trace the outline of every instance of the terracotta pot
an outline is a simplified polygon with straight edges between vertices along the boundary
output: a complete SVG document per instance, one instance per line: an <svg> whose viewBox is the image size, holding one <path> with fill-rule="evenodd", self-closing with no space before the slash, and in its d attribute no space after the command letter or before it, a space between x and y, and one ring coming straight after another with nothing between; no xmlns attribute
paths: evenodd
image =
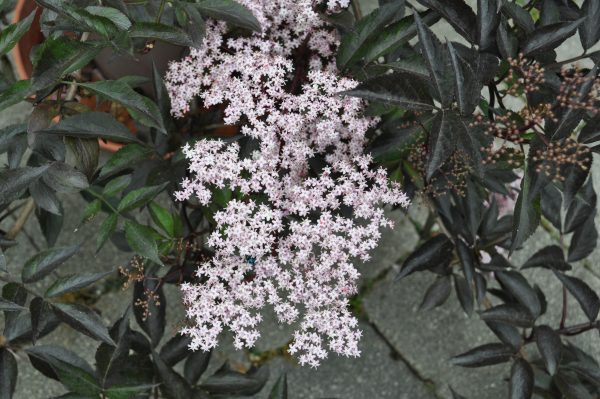
<svg viewBox="0 0 600 399"><path fill-rule="evenodd" d="M34 47L42 42L44 38L40 28L40 22L41 10L33 0L19 0L16 5L13 21L14 24L26 17L36 10L36 14L28 32L25 33L15 47L12 52L14 59L16 69L20 79L28 79L31 75L33 67L29 57L30 52Z"/></svg>
<svg viewBox="0 0 600 399"><path fill-rule="evenodd" d="M144 76L150 79L152 75L152 66L154 62L159 72L164 73L170 61L180 58L185 48L161 42L157 42L154 49L149 53L134 57L130 55L116 55L109 49L103 49L95 59L97 65L103 76L109 79L116 79L128 75L137 75ZM37 45L43 42L44 38L40 26L41 9L37 5L34 0L18 0L15 10L13 22L17 22L23 19L35 10L36 15L28 32L22 37L13 50L16 69L20 79L30 79L33 68L29 55L32 49ZM95 110L107 112L109 108L104 104L97 104L95 97L85 97L78 100L82 103ZM116 116L118 120L128 126L132 132L136 133L135 124L129 115L125 112L118 112ZM123 146L122 144L99 140L101 149L114 152ZM153 97L153 91L150 83L140 87L148 97Z"/></svg>

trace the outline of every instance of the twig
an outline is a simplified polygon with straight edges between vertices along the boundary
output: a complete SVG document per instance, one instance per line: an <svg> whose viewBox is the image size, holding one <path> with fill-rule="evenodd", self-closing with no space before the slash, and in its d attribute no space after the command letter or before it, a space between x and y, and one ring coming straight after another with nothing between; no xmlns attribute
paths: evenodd
<svg viewBox="0 0 600 399"><path fill-rule="evenodd" d="M562 292L563 297L562 302L562 309L560 325L560 329L564 329L565 327L568 312L567 308L568 306L568 302L567 289L563 285Z"/></svg>
<svg viewBox="0 0 600 399"><path fill-rule="evenodd" d="M35 207L34 199L30 197L27 201L25 205L21 210L15 222L6 235L6 239L13 240L17 236L24 226Z"/></svg>
<svg viewBox="0 0 600 399"><path fill-rule="evenodd" d="M160 23L161 18L163 13L166 2L166 0L161 0L160 7L159 5L159 10L156 18L155 23Z"/></svg>
<svg viewBox="0 0 600 399"><path fill-rule="evenodd" d="M357 20L362 18L362 12L358 0L351 0L352 9L356 19L358 19Z"/></svg>
<svg viewBox="0 0 600 399"><path fill-rule="evenodd" d="M545 66L545 69L548 70L559 69L563 66L570 63L583 59L587 58L591 58L595 56L600 56L600 50L590 53L586 53L585 51L582 55L578 56L562 61L558 62Z"/></svg>

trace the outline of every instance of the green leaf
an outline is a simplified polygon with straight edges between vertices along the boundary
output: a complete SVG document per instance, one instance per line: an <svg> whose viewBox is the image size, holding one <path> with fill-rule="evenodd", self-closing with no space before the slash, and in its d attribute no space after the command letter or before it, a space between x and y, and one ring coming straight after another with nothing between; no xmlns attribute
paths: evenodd
<svg viewBox="0 0 600 399"><path fill-rule="evenodd" d="M171 107L170 98L161 74L158 70L155 64L153 62L152 69L152 82L155 98L161 112L163 120L171 122L171 117L170 113Z"/></svg>
<svg viewBox="0 0 600 399"><path fill-rule="evenodd" d="M417 27L420 48L430 74L431 83L436 92L439 99L443 106L449 106L452 100L454 88L453 83L452 74L450 70L450 64L448 51L431 31L424 23L419 16L415 13L415 20Z"/></svg>
<svg viewBox="0 0 600 399"><path fill-rule="evenodd" d="M154 202L149 205L150 214L154 222L166 233L171 237L174 237L176 234L176 223L175 219L171 213L167 210Z"/></svg>
<svg viewBox="0 0 600 399"><path fill-rule="evenodd" d="M598 115L588 121L587 121L585 125L580 132L578 138L578 142L587 144L596 142L596 141L600 140L600 115Z"/></svg>
<svg viewBox="0 0 600 399"><path fill-rule="evenodd" d="M2 288L2 297L5 301L9 301L23 307L27 300L28 294L23 285L16 283L7 283ZM4 311L4 330L3 335L8 336L10 332L15 328L16 320L20 313L20 310L16 309L14 310L10 310Z"/></svg>
<svg viewBox="0 0 600 399"><path fill-rule="evenodd" d="M476 43L477 41L476 29L477 25L476 17L472 9L462 0L418 0L421 4L442 14L445 20L451 24L454 29L471 43Z"/></svg>
<svg viewBox="0 0 600 399"><path fill-rule="evenodd" d="M50 165L47 171L43 176L43 179L46 184L59 193L67 193L84 190L89 186L86 176L82 173L71 166L63 162L55 162Z"/></svg>
<svg viewBox="0 0 600 399"><path fill-rule="evenodd" d="M34 67L31 80L31 88L35 91L40 90L55 84L64 76L81 68L90 62L99 52L101 48L96 46L71 39L65 36L60 36L56 38L48 38L36 49Z"/></svg>
<svg viewBox="0 0 600 399"><path fill-rule="evenodd" d="M537 318L541 313L541 305L535 291L528 282L519 272L513 271L502 271L494 273L502 285L519 303L527 309L534 318Z"/></svg>
<svg viewBox="0 0 600 399"><path fill-rule="evenodd" d="M8 89L5 90L0 93L0 110L3 110L24 100L35 91L31 86L32 86L31 80L19 80L11 85Z"/></svg>
<svg viewBox="0 0 600 399"><path fill-rule="evenodd" d="M162 266L163 264L159 257L158 248L155 236L155 231L150 228L131 221L125 221L125 237L130 247L138 254Z"/></svg>
<svg viewBox="0 0 600 399"><path fill-rule="evenodd" d="M75 291L90 285L111 274L112 270L107 272L78 274L62 277L56 280L46 291L45 296L48 298L60 296L67 293Z"/></svg>
<svg viewBox="0 0 600 399"><path fill-rule="evenodd" d="M508 23L503 16L496 32L496 40L498 47L500 53L504 59L513 58L517 57L518 48L519 44L516 36L511 29Z"/></svg>
<svg viewBox="0 0 600 399"><path fill-rule="evenodd" d="M31 336L32 342L34 346L39 335L44 327L52 317L51 304L46 301L40 297L35 297L30 303L31 325Z"/></svg>
<svg viewBox="0 0 600 399"><path fill-rule="evenodd" d="M48 165L44 165L39 167L26 167L14 169L5 169L0 171L0 205L9 203L17 199L22 195L29 185L41 177L48 168Z"/></svg>
<svg viewBox="0 0 600 399"><path fill-rule="evenodd" d="M106 343L113 346L116 345L110 336L107 329L102 320L93 310L78 304L65 304L59 303L53 305L53 310L58 318L76 330L95 339Z"/></svg>
<svg viewBox="0 0 600 399"><path fill-rule="evenodd" d="M131 22L127 16L117 9L112 7L102 6L89 6L84 9L89 13L98 16L103 17L109 20L121 30L128 30L132 26Z"/></svg>
<svg viewBox="0 0 600 399"><path fill-rule="evenodd" d="M466 279L461 276L454 274L453 277L455 288L456 293L460 304L462 308L469 317L472 313L474 308L474 302L473 291L470 284Z"/></svg>
<svg viewBox="0 0 600 399"><path fill-rule="evenodd" d="M185 2L176 3L183 8L188 17L188 18L182 26L184 26L190 38L193 43L193 47L199 48L203 45L205 34L206 24L200 13L193 3L192 4Z"/></svg>
<svg viewBox="0 0 600 399"><path fill-rule="evenodd" d="M97 248L96 252L100 251L103 246L112 233L114 232L117 226L118 214L113 213L107 217L104 221L100 227L97 238Z"/></svg>
<svg viewBox="0 0 600 399"><path fill-rule="evenodd" d="M268 378L268 371L267 367L261 367L255 370L252 370L245 374L240 373L231 369L226 363L213 375L204 381L200 386L204 390L212 394L224 394L238 396L250 396L256 394L262 389Z"/></svg>
<svg viewBox="0 0 600 399"><path fill-rule="evenodd" d="M489 321L485 323L499 339L504 343L508 345L516 351L520 349L523 344L523 340L519 331L517 328L511 325L498 322Z"/></svg>
<svg viewBox="0 0 600 399"><path fill-rule="evenodd" d="M104 390L104 394L107 399L127 399L139 397L149 397L149 393L148 391L157 386L154 384L143 384L145 385L127 386L121 386L123 387L114 386Z"/></svg>
<svg viewBox="0 0 600 399"><path fill-rule="evenodd" d="M519 358L515 360L511 369L510 384L510 399L528 399L532 398L534 386L534 373L530 364L526 360Z"/></svg>
<svg viewBox="0 0 600 399"><path fill-rule="evenodd" d="M479 367L503 363L507 362L513 354L513 350L509 347L500 343L488 343L490 344L485 344L472 349L462 354L456 356L451 359L451 364L463 367Z"/></svg>
<svg viewBox="0 0 600 399"><path fill-rule="evenodd" d="M98 13L98 9L103 7L92 7L90 11L72 5L67 2L60 0L35 0L43 6L69 19L82 31L87 31L96 32L105 37L109 37L113 35L117 32L117 25L110 19L110 15L102 15L102 13ZM95 9L96 13L93 12Z"/></svg>
<svg viewBox="0 0 600 399"><path fill-rule="evenodd" d="M521 188L515 206L513 221L512 241L510 250L511 254L517 248L522 245L525 241L536 229L539 224L541 215L540 198L540 193L532 189L532 173L536 173L530 170L531 166L528 167L521 182Z"/></svg>
<svg viewBox="0 0 600 399"><path fill-rule="evenodd" d="M594 220L595 220L596 211L591 213L589 218L575 228L569 248L568 259L569 262L574 262L585 258L593 252L597 244L598 234Z"/></svg>
<svg viewBox="0 0 600 399"><path fill-rule="evenodd" d="M600 299L597 294L589 285L579 278L573 277L557 271L553 272L561 282L573 296L577 301L588 318L592 322L597 319L600 308Z"/></svg>
<svg viewBox="0 0 600 399"><path fill-rule="evenodd" d="M161 390L165 395L166 397L176 399L187 399L192 397L192 389L189 383L162 360L162 358L157 354L153 352L153 360L159 375L162 382L160 386Z"/></svg>
<svg viewBox="0 0 600 399"><path fill-rule="evenodd" d="M41 130L40 133L51 134L55 134L73 137L86 138L99 138L126 143L137 142L139 141L131 132L127 127L117 121L110 114L101 112L84 112L64 119L48 128Z"/></svg>
<svg viewBox="0 0 600 399"><path fill-rule="evenodd" d="M379 33L379 30L375 31L371 38L358 50L352 58L353 62L363 57L364 63L368 63L394 51L412 39L417 33L413 15L409 15L396 22L392 23L384 28ZM441 14L428 10L419 14L426 25L430 26L437 22L440 18Z"/></svg>
<svg viewBox="0 0 600 399"><path fill-rule="evenodd" d="M83 211L81 223L84 223L90 221L95 218L102 208L102 202L98 199L94 199L94 200L88 203Z"/></svg>
<svg viewBox="0 0 600 399"><path fill-rule="evenodd" d="M398 106L408 109L419 110L428 110L434 108L432 100L427 91L426 82L408 74L400 72L397 72L392 74L379 76L362 83L353 89L348 91L342 92L341 94L362 98L371 101L375 101Z"/></svg>
<svg viewBox="0 0 600 399"><path fill-rule="evenodd" d="M357 22L352 30L343 36L337 52L337 64L339 69L343 70L348 64L364 55L369 49L365 44L369 38L371 38L378 33L388 24L393 21L397 12L405 5L401 2L394 3L385 5L375 10ZM401 25L400 30L405 30L412 22L407 20ZM373 50L371 57L379 50ZM403 39L399 41L407 41L410 37Z"/></svg>
<svg viewBox="0 0 600 399"><path fill-rule="evenodd" d="M529 12L517 4L512 2L505 2L502 6L502 11L507 17L512 19L515 24L527 34L532 33L535 29L535 24Z"/></svg>
<svg viewBox="0 0 600 399"><path fill-rule="evenodd" d="M501 304L488 309L480 313L481 319L487 322L494 322L503 323L520 327L531 327L534 321L534 320L530 312L525 308L519 305L505 304Z"/></svg>
<svg viewBox="0 0 600 399"><path fill-rule="evenodd" d="M178 333L164 344L161 349L159 353L160 357L164 362L164 363L170 367L175 365L192 353L192 351L188 348L191 342L191 338L185 335Z"/></svg>
<svg viewBox="0 0 600 399"><path fill-rule="evenodd" d="M74 245L74 246L54 248L40 252L26 262L22 270L22 278L23 282L28 283L38 281L49 274L65 261L79 251L81 245Z"/></svg>
<svg viewBox="0 0 600 399"><path fill-rule="evenodd" d="M585 0L581 8L581 15L586 17L579 29L579 34L583 48L587 50L592 47L600 40L600 24L597 22L600 21L600 2L596 0Z"/></svg>
<svg viewBox="0 0 600 399"><path fill-rule="evenodd" d="M443 264L448 261L453 250L453 244L444 234L440 234L427 241L414 251L405 261L402 266L400 273L396 276L396 281L403 278L414 272L430 269Z"/></svg>
<svg viewBox="0 0 600 399"><path fill-rule="evenodd" d="M497 10L497 2L502 0L477 0L477 39L479 46L479 50L482 51L491 50L495 48L495 33L500 19Z"/></svg>
<svg viewBox="0 0 600 399"><path fill-rule="evenodd" d="M100 150L98 140L94 138L87 138L65 137L64 140L67 148L66 159L73 159L70 163L74 164L75 168L81 171L89 181L93 180L99 162Z"/></svg>
<svg viewBox="0 0 600 399"><path fill-rule="evenodd" d="M521 268L523 269L539 267L550 269L555 269L563 271L571 269L571 266L565 261L563 251L558 245L551 245L546 247L545 247L535 253L525 262Z"/></svg>
<svg viewBox="0 0 600 399"><path fill-rule="evenodd" d="M200 13L205 16L216 19L222 20L232 25L259 32L261 31L260 23L248 8L237 2L232 0L202 0L192 5L197 7Z"/></svg>
<svg viewBox="0 0 600 399"><path fill-rule="evenodd" d="M28 355L33 366L48 377L57 379L71 391L89 397L100 397L100 390L92 369L85 361L69 350L56 346L41 346L29 347L25 351Z"/></svg>
<svg viewBox="0 0 600 399"><path fill-rule="evenodd" d="M452 287L451 280L449 276L440 276L430 285L426 292L424 296L421 304L418 310L425 311L432 309L441 305L447 300L450 295Z"/></svg>
<svg viewBox="0 0 600 399"><path fill-rule="evenodd" d="M425 64L421 56L419 55L413 56L415 57L401 59L397 61L381 65L396 72L402 72L411 75L415 75L421 79L428 79L429 73Z"/></svg>
<svg viewBox="0 0 600 399"><path fill-rule="evenodd" d="M566 39L574 34L577 29L583 22L585 18L581 18L571 22L562 22L541 27L533 31L526 39L522 46L521 50L526 56L538 54L546 51L555 49L557 47Z"/></svg>
<svg viewBox="0 0 600 399"><path fill-rule="evenodd" d="M0 56L7 54L17 43L24 34L28 31L35 16L35 12L36 11L32 12L25 18L16 23L12 24L8 26L0 32Z"/></svg>
<svg viewBox="0 0 600 399"><path fill-rule="evenodd" d="M8 300L0 298L0 311L6 312L10 312L17 311L25 310L26 308L18 304Z"/></svg>
<svg viewBox="0 0 600 399"><path fill-rule="evenodd" d="M136 22L129 32L130 38L139 38L159 40L181 46L187 47L191 47L195 44L193 42L186 32L176 27L159 23L149 22Z"/></svg>
<svg viewBox="0 0 600 399"><path fill-rule="evenodd" d="M54 246L62 229L64 218L62 207L61 204L60 215L56 215L46 211L43 209L36 209L36 216L45 239L48 247Z"/></svg>
<svg viewBox="0 0 600 399"><path fill-rule="evenodd" d="M141 161L148 158L153 152L151 148L136 144L130 144L123 147L113 154L103 167L100 173L100 177L105 177L109 175L117 173L126 169L131 168Z"/></svg>
<svg viewBox="0 0 600 399"><path fill-rule="evenodd" d="M475 268L476 261L474 255L473 250L468 247L461 238L456 240L457 253L459 257L462 267L464 276L469 285L470 285L474 282Z"/></svg>
<svg viewBox="0 0 600 399"><path fill-rule="evenodd" d="M588 179L587 183L583 186L583 189L579 191L568 208L565 218L563 232L568 233L582 229L581 225L585 224L588 219L594 219L594 215L596 207L597 199L593 184L593 179ZM554 211L558 213L560 218L560 202ZM560 199L560 193L556 193L558 194L557 203ZM560 224L556 227L560 230ZM556 188L555 192L559 192ZM573 238L571 241L573 245Z"/></svg>
<svg viewBox="0 0 600 399"><path fill-rule="evenodd" d="M112 101L122 104L128 111L133 118L146 126L153 127L164 133L166 133L163 121L159 109L155 103L147 97L139 94L124 82L111 80L104 80L100 81L87 83L80 83L79 85L87 89Z"/></svg>
<svg viewBox="0 0 600 399"><path fill-rule="evenodd" d="M600 368L598 368L598 365L592 362L586 362L582 361L577 363L570 363L563 368L572 371L585 380L592 384L595 384L595 386L600 387Z"/></svg>
<svg viewBox="0 0 600 399"><path fill-rule="evenodd" d="M184 368L184 376L187 381L191 384L195 384L202 375L206 370L209 364L211 356L211 351L206 352L201 350L196 350L189 355L185 363Z"/></svg>
<svg viewBox="0 0 600 399"><path fill-rule="evenodd" d="M475 72L472 68L457 52L451 42L448 42L448 48L451 62L454 73L454 83L456 98L459 110L462 115L471 115L475 109L479 102L481 87L476 76Z"/></svg>
<svg viewBox="0 0 600 399"><path fill-rule="evenodd" d="M37 206L52 214L57 215L61 215L61 204L58 198L52 189L40 179L41 180L34 181L29 187L29 192L34 200Z"/></svg>
<svg viewBox="0 0 600 399"><path fill-rule="evenodd" d="M429 151L426 168L426 179L431 179L435 172L439 169L455 150L456 140L454 136L455 131L452 127L451 122L452 117L445 112L438 112L433 120L431 129L428 136L428 151Z"/></svg>
<svg viewBox="0 0 600 399"><path fill-rule="evenodd" d="M0 397L8 399L12 398L16 388L18 373L18 368L16 360L12 352L8 348L2 347L0 350Z"/></svg>
<svg viewBox="0 0 600 399"><path fill-rule="evenodd" d="M159 185L144 187L134 190L126 194L118 204L117 209L121 213L130 211L134 209L139 208L147 204L166 188L169 184L169 181Z"/></svg>
<svg viewBox="0 0 600 399"><path fill-rule="evenodd" d="M560 363L562 354L562 345L560 337L553 329L545 325L538 326L534 329L534 333L538 349L543 360L550 375L554 375L556 372Z"/></svg>
<svg viewBox="0 0 600 399"><path fill-rule="evenodd" d="M109 181L103 189L102 194L107 197L110 197L122 192L129 186L132 180L132 176L128 174L129 175L125 175L119 176Z"/></svg>
<svg viewBox="0 0 600 399"><path fill-rule="evenodd" d="M563 395L564 398L573 399L595 399L584 386L575 375L566 371L561 370L553 377L553 381Z"/></svg>
<svg viewBox="0 0 600 399"><path fill-rule="evenodd" d="M288 397L287 376L284 372L278 379L272 389L269 395L268 399L287 399Z"/></svg>

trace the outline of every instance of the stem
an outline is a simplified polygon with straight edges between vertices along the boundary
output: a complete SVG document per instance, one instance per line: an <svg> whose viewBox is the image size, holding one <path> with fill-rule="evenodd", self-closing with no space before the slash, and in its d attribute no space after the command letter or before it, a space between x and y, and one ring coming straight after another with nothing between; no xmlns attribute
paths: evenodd
<svg viewBox="0 0 600 399"><path fill-rule="evenodd" d="M95 198L100 200L101 201L112 211L117 214L119 214L121 213L101 195L90 189L88 189L84 190Z"/></svg>
<svg viewBox="0 0 600 399"><path fill-rule="evenodd" d="M6 238L10 240L14 239L22 229L35 207L35 203L33 198L29 197L25 205L19 214L14 224L10 229L6 235Z"/></svg>
<svg viewBox="0 0 600 399"><path fill-rule="evenodd" d="M566 60L545 66L545 69L550 70L555 69L559 69L563 66L570 63L583 59L588 58L590 58L597 55L600 55L600 50L587 54L586 52L585 52L579 56L574 57Z"/></svg>
<svg viewBox="0 0 600 399"><path fill-rule="evenodd" d="M495 106L495 95L493 89L493 85L489 84L491 85L488 85L488 91L490 99L489 103L488 112L488 117L492 123L493 121L494 123L494 114L493 109Z"/></svg>
<svg viewBox="0 0 600 399"><path fill-rule="evenodd" d="M163 13L165 7L166 1L167 0L161 0L161 2L159 8L158 14L155 21L157 23L159 23Z"/></svg>
<svg viewBox="0 0 600 399"><path fill-rule="evenodd" d="M561 315L560 328L563 329L565 328L566 321L568 313L568 300L567 291L566 287L563 286L562 291L562 311Z"/></svg>
<svg viewBox="0 0 600 399"><path fill-rule="evenodd" d="M351 0L352 9L356 19L358 19L357 20L362 18L362 13L359 2L358 0Z"/></svg>

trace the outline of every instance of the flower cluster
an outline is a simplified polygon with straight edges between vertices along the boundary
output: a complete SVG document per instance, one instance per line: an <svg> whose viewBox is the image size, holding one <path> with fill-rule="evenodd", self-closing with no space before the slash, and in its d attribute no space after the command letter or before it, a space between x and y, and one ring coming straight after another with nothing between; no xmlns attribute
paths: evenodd
<svg viewBox="0 0 600 399"><path fill-rule="evenodd" d="M262 308L270 305L280 322L297 326L289 351L297 355L301 364L318 365L329 351L348 356L359 356L357 319L348 310L349 297L357 293L358 272L353 265L354 260L368 260L370 251L377 245L381 228L392 226L381 208L381 204L408 205L408 199L396 184L390 184L384 169L371 169L372 158L364 153L365 132L377 122L363 115L363 101L337 94L355 87L356 82L338 76L333 56L339 41L335 31L321 20L313 8L314 0L238 0L255 14L262 27L262 32L242 37L228 37L225 24L209 21L204 45L182 61L171 65L166 78L172 101L172 113L177 116L185 114L192 99L198 95L205 107L223 103L226 124L241 124L241 133L254 143L252 154L243 153L240 144L206 139L184 147L190 174L176 195L179 200L195 198L203 205L210 204L213 190L227 188L234 192L234 199L215 215L216 228L207 242L216 251L213 259L200 265L197 274L199 282L181 285L191 325L182 331L192 338L191 349L208 350L216 346L219 334L226 328L233 332L236 348L251 347L257 339ZM348 0L329 0L325 5L331 13L348 5Z"/></svg>

